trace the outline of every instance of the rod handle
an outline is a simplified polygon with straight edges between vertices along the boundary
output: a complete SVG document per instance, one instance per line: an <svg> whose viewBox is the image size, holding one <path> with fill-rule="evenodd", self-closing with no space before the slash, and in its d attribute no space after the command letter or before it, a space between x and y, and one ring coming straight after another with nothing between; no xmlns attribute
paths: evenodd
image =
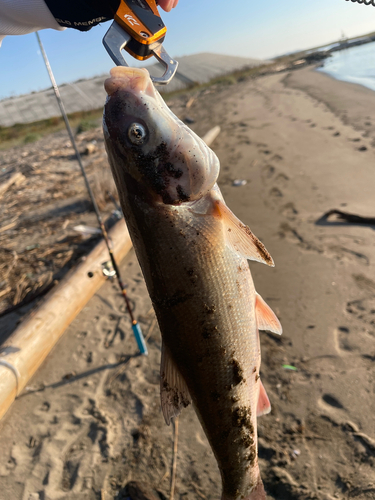
<svg viewBox="0 0 375 500"><path fill-rule="evenodd" d="M147 348L142 332L141 328L138 322L132 325L132 327L133 333L135 337L139 350L142 355L148 355L148 351Z"/></svg>

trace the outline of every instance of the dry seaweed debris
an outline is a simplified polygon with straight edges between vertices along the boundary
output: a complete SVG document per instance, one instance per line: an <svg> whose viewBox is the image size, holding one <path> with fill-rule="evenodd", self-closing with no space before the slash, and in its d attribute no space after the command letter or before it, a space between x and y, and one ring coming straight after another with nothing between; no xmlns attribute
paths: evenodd
<svg viewBox="0 0 375 500"><path fill-rule="evenodd" d="M0 185L4 186L1 197L0 224L0 316L33 300L47 291L94 246L98 239L97 235L85 236L74 231L74 226L81 224L97 227L97 224L74 153L65 133L61 131L50 135L34 143L0 152ZM83 155L83 161L94 193L104 217L108 218L115 209L113 201L118 199L117 194L107 161L101 129L97 128L77 135L77 144Z"/></svg>
<svg viewBox="0 0 375 500"><path fill-rule="evenodd" d="M70 267L82 253L72 241L65 241L51 245L46 245L42 246L38 245L28 247L21 253L5 248L0 248L0 316L7 312L14 310L17 305L26 304L49 289L53 281L57 281L60 276L64 273L66 267ZM81 240L78 234L75 240ZM74 253L76 258L71 262Z"/></svg>

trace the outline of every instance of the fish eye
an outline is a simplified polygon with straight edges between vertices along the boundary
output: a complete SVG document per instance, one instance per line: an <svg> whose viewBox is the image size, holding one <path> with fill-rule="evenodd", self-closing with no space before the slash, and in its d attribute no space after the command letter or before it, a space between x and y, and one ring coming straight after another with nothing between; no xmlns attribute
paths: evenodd
<svg viewBox="0 0 375 500"><path fill-rule="evenodd" d="M131 142L136 145L140 145L144 143L146 138L147 134L146 130L144 126L138 123L133 123L129 126L128 131L128 136Z"/></svg>

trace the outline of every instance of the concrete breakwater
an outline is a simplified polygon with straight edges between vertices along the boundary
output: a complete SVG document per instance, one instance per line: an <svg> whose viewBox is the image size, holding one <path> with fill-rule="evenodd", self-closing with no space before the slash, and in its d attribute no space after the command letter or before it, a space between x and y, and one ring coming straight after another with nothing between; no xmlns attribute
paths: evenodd
<svg viewBox="0 0 375 500"><path fill-rule="evenodd" d="M170 92L182 89L196 83L205 83L214 78L239 70L265 64L263 60L207 53L202 53L178 58L179 66L177 73L171 83L167 87L158 88L163 92ZM61 115L52 88L6 99L0 101L0 126L11 126L17 123L29 123ZM64 84L59 86L64 105L68 113L97 109L103 106L106 98L104 87L104 81L109 75L105 74L97 77ZM162 71L160 65L153 65L148 67L151 74L160 75Z"/></svg>

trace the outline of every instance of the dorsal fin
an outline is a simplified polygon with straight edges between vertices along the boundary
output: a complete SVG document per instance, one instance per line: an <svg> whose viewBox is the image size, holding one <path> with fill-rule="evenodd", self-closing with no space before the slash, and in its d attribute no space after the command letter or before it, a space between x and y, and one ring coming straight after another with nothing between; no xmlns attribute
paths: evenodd
<svg viewBox="0 0 375 500"><path fill-rule="evenodd" d="M180 414L182 408L187 407L191 402L191 398L186 384L172 359L168 350L163 343L162 346L161 365L160 376L161 374L160 387L161 405L163 416L168 426L170 424L171 418L176 417Z"/></svg>
<svg viewBox="0 0 375 500"><path fill-rule="evenodd" d="M257 417L268 414L271 410L271 405L267 394L261 380L259 379L260 384L260 388L258 401L257 408Z"/></svg>
<svg viewBox="0 0 375 500"><path fill-rule="evenodd" d="M276 315L263 299L257 292L256 294L256 300L255 309L257 324L259 330L268 330L277 334L282 335L282 327Z"/></svg>

